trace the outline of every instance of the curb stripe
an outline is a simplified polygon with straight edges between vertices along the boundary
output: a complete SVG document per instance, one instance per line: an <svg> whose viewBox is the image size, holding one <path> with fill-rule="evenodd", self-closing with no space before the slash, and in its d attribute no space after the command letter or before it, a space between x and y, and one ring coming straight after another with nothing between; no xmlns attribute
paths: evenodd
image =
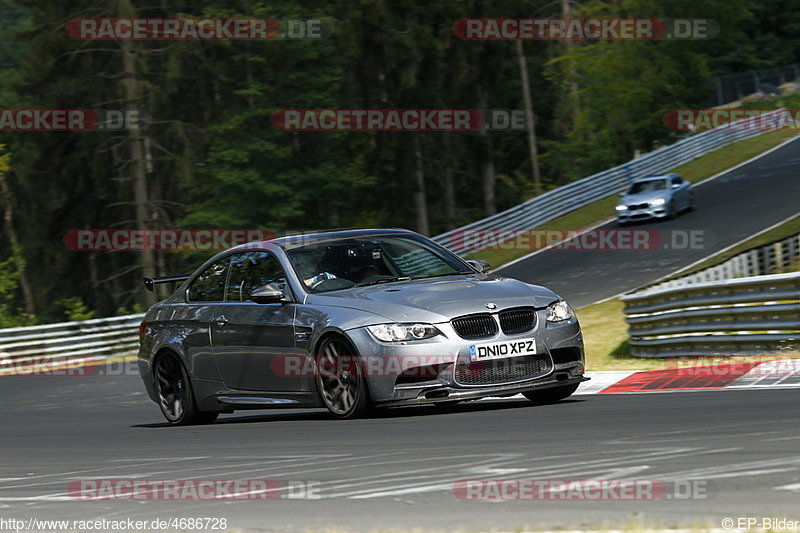
<svg viewBox="0 0 800 533"><path fill-rule="evenodd" d="M684 368L638 372L604 389L600 393L637 392L656 390L711 389L725 388L761 363L740 363L725 365Z"/></svg>
<svg viewBox="0 0 800 533"><path fill-rule="evenodd" d="M575 394L602 394L688 390L709 390L731 388L743 389L792 388L800 386L800 359L777 360L746 362L660 370L605 372L586 372L593 380L583 384Z"/></svg>

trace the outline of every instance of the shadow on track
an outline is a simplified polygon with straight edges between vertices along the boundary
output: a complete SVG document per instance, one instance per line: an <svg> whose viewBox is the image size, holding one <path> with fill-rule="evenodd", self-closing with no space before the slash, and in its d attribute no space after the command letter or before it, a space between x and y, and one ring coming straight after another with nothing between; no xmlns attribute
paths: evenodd
<svg viewBox="0 0 800 533"><path fill-rule="evenodd" d="M277 410L270 412L260 412L256 415L237 415L221 418L209 426L187 426L191 428L210 427L234 424L266 423L292 421L331 421L340 424L362 422L367 422L371 420L389 420L398 418L439 416L516 409L522 409L545 408L549 405L559 405L584 402L584 399L573 398L560 401L555 404L535 404L527 400L516 400L501 399L485 402L467 402L463 404L443 406L428 405L386 408L378 408L370 415L363 418L351 420L337 420L324 410L293 410L289 412ZM166 421L157 423L134 424L129 427L151 429L168 428L172 427Z"/></svg>

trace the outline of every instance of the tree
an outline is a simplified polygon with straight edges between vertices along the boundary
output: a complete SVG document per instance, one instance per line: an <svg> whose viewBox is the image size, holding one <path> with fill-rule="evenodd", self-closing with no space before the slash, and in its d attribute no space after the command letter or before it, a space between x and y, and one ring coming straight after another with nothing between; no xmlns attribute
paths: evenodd
<svg viewBox="0 0 800 533"><path fill-rule="evenodd" d="M15 228L14 211L14 199L6 177L10 169L11 154L3 153L4 145L0 144L0 201L0 208L3 214L3 227L8 239L12 255L0 263L0 328L23 325L32 321L35 310L30 287L25 270L25 262L22 256L22 248ZM21 316L16 311L16 293L18 289L22 290L25 316Z"/></svg>

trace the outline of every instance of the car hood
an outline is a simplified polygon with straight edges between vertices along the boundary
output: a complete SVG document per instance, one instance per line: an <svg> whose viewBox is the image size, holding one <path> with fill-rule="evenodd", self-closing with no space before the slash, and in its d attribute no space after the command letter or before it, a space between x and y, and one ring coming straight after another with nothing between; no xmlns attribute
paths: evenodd
<svg viewBox="0 0 800 533"><path fill-rule="evenodd" d="M558 299L557 295L544 287L528 284L514 279L481 274L390 283L349 289L327 293L309 295L306 303L313 306L328 306L358 309L383 317L391 321L441 323L461 315L488 311L486 304L495 303L497 310L513 307L524 306L544 307Z"/></svg>
<svg viewBox="0 0 800 533"><path fill-rule="evenodd" d="M649 202L661 198L669 199L670 195L669 191L665 190L656 191L634 194L627 194L622 198L621 203L625 204L634 203L642 203Z"/></svg>

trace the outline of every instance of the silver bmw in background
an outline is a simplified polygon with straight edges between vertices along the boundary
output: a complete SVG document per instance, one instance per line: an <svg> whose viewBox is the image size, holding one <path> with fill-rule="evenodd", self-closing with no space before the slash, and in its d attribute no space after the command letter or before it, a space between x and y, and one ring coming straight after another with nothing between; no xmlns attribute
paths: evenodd
<svg viewBox="0 0 800 533"><path fill-rule="evenodd" d="M580 327L571 307L549 289L490 274L486 262L464 260L429 239L407 230L353 230L288 237L248 244L219 253L190 275L145 279L146 284L184 281L171 297L152 306L142 322L139 367L147 391L171 424L210 423L221 413L271 407L325 407L338 419L362 416L373 407L432 403L449 404L491 396L511 396L521 393L536 403L554 402L570 396L584 379L584 354Z"/></svg>
<svg viewBox="0 0 800 533"><path fill-rule="evenodd" d="M677 174L672 173L664 175L641 178L633 181L625 192L621 193L622 198L616 205L617 220L620 225L650 219L672 219L680 212L693 210L695 206L695 198L691 183Z"/></svg>

